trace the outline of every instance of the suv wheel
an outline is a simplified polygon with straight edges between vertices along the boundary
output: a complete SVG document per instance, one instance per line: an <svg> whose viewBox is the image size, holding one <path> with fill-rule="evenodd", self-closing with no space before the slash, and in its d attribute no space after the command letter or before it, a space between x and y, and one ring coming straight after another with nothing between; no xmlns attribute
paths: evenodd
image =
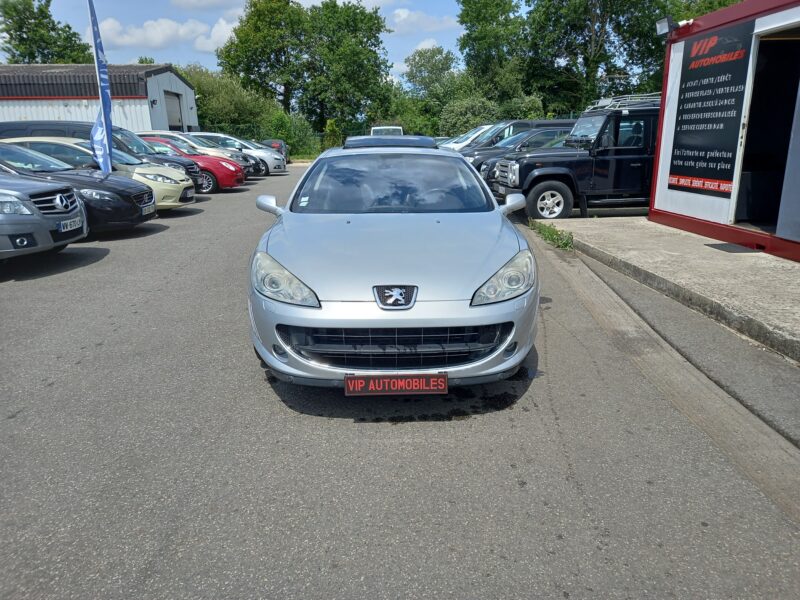
<svg viewBox="0 0 800 600"><path fill-rule="evenodd" d="M566 218L570 216L574 202L572 192L567 185L559 181L546 181L535 185L527 197L526 211L529 217L536 219L547 219Z"/></svg>

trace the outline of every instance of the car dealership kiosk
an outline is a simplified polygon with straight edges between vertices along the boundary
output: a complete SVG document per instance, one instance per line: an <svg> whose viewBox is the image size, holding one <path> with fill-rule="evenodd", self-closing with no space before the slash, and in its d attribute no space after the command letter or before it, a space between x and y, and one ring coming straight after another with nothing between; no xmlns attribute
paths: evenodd
<svg viewBox="0 0 800 600"><path fill-rule="evenodd" d="M649 219L653 221L800 261L800 0L746 0L741 3L696 19L670 33L668 40L661 115Z"/></svg>

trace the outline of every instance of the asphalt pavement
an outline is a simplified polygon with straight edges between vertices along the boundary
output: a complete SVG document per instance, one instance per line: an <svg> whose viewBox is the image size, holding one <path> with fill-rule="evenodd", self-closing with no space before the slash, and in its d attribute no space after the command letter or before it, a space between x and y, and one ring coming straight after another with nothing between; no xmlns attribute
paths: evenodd
<svg viewBox="0 0 800 600"><path fill-rule="evenodd" d="M579 259L536 245L543 293L538 345L519 375L504 383L455 390L445 398L345 399L339 391L295 387L266 377L249 343L246 297L250 253L272 218L254 207L256 193L274 193L284 202L303 168L293 167L288 175L265 178L240 191L219 194L125 234L103 235L51 257L30 257L0 265L0 352L0 598L388 598L795 598L800 596L800 527L762 478L751 476L727 446L678 406L624 345L586 294L574 288ZM616 324L635 336L641 323ZM681 379L675 369L661 377Z"/></svg>

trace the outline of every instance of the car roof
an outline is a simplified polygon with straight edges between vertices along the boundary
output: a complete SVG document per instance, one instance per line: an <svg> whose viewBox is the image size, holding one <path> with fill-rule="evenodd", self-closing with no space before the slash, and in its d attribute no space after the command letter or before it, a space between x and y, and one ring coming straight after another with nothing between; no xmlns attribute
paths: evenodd
<svg viewBox="0 0 800 600"><path fill-rule="evenodd" d="M399 136L351 136L346 139L343 148L346 149L376 147L403 147L426 148L436 148L437 144L433 138L425 136Z"/></svg>
<svg viewBox="0 0 800 600"><path fill-rule="evenodd" d="M89 141L85 139L68 137L48 136L23 136L25 137L6 138L2 141L12 144L24 141L34 141L41 142L60 143L68 145L73 145L84 144Z"/></svg>
<svg viewBox="0 0 800 600"><path fill-rule="evenodd" d="M367 146L369 147L348 148L340 147L332 148L324 152L319 158L324 158L343 156L347 156L361 154L379 155L396 154L435 155L465 159L460 153L451 149L435 147L391 146Z"/></svg>

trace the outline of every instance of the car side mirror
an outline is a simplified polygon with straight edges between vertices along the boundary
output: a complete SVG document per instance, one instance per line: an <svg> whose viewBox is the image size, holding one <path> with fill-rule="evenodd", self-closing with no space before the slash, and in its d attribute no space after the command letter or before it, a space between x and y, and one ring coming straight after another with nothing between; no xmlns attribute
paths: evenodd
<svg viewBox="0 0 800 600"><path fill-rule="evenodd" d="M277 198L273 195L261 195L257 197L256 204L257 208L263 211L279 216L284 212L283 208L277 206Z"/></svg>
<svg viewBox="0 0 800 600"><path fill-rule="evenodd" d="M510 214L525 207L526 205L526 197L522 194L509 194L506 198L505 204L500 206L500 211L506 215Z"/></svg>

